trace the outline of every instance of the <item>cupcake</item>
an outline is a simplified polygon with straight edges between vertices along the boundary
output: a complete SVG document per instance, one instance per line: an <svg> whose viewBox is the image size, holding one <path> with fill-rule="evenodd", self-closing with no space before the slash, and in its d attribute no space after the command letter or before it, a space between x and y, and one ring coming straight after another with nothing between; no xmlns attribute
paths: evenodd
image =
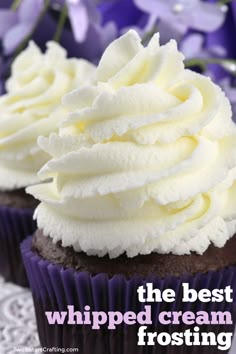
<svg viewBox="0 0 236 354"><path fill-rule="evenodd" d="M65 50L55 42L48 42L45 55L35 43L31 42L27 48L14 60L12 67L12 73L6 85L7 93L0 97L0 109L1 113L0 126L0 238L1 245L0 256L0 273L7 280L23 285L27 283L19 248L20 242L35 231L36 227L35 223L32 219L33 212L38 203L33 197L26 194L24 188L38 182L37 172L45 164L49 157L46 153L40 150L37 144L37 136L42 135L47 136L52 132L56 132L64 109L60 106L62 96L76 87L91 79L94 67L84 60L68 59Z"/></svg>
<svg viewBox="0 0 236 354"><path fill-rule="evenodd" d="M78 348L81 354L123 354L166 353L170 354L221 353L220 343L210 346L188 346L185 342L181 346L156 344L150 346L137 344L139 327L120 324L115 330L109 330L106 325L95 331L87 324L49 324L45 312L67 311L69 305L73 305L76 311L133 311L137 313L143 310L145 304L139 301L137 293L139 286L145 286L150 282L155 289L173 289L177 295L174 303L157 302L151 303L152 321L149 330L159 333L183 332L191 328L183 323L164 325L158 322L158 314L163 311L207 311L230 311L234 320L226 325L210 325L192 326L193 333L212 332L217 337L222 331L231 334L235 320L235 297L232 303L203 303L199 301L192 303L182 303L181 298L183 282L195 290L231 287L236 289L236 193L236 127L233 122L230 104L221 89L208 78L184 68L183 54L178 52L175 40L160 47L158 34L153 36L147 47L143 47L137 32L129 31L113 43L106 49L96 70L96 82L65 95L63 102L69 113L63 121L59 133L38 139L39 147L52 157L40 170L39 177L50 182L29 187L26 191L41 201L35 212L38 228L34 236L24 241L22 245L22 253L33 295L41 344L46 347Z"/></svg>

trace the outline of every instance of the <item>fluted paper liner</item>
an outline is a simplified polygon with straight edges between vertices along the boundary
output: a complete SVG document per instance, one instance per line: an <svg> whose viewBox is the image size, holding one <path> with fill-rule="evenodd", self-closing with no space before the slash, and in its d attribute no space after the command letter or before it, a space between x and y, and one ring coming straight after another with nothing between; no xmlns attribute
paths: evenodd
<svg viewBox="0 0 236 354"><path fill-rule="evenodd" d="M158 313L162 311L208 311L231 311L235 323L236 281L236 266L202 274L190 275L186 274L181 277L168 276L162 279L156 276L151 276L146 279L136 276L128 279L121 275L117 275L110 278L105 274L92 275L86 272L79 272L72 269L67 269L43 259L31 250L32 238L29 238L22 243L22 253L33 296L40 340L43 347L79 348L79 354L205 354L227 353L229 351L221 351L215 346L174 346L162 347L157 344L153 346L137 346L137 331L139 326L119 325L116 330L108 330L105 324L100 330L93 330L87 325L49 325L44 311L67 311L67 305L74 305L75 311L84 311L84 306L89 305L92 311L133 311L137 312L142 311L145 304L138 302L137 287L152 282L155 288L164 289L170 288L176 291L176 301L172 303L157 303L151 304L152 310L153 325L148 327L147 332L182 332L191 327L184 325L160 325L157 321ZM234 290L234 303L203 303L199 302L182 304L182 286L184 282L189 284L191 288L198 290L205 288L209 289L222 288L231 285ZM233 332L234 325L202 325L200 330L204 332Z"/></svg>
<svg viewBox="0 0 236 354"><path fill-rule="evenodd" d="M20 243L26 238L30 235L32 235L36 228L36 224L33 220L33 210L29 209L23 209L11 207L4 206L0 206L0 274L8 281L10 281L22 286L27 286L28 283L20 251Z"/></svg>

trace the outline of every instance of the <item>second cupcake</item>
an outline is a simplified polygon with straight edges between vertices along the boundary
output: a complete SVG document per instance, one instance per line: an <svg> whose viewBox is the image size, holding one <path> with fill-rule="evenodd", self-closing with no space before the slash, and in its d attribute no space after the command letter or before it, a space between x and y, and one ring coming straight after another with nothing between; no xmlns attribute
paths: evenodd
<svg viewBox="0 0 236 354"><path fill-rule="evenodd" d="M66 52L57 42L48 42L46 52L42 53L40 49L33 41L28 47L13 62L11 76L6 85L7 93L0 98L0 232L0 272L6 279L25 286L27 282L19 250L19 244L27 236L33 233L36 227L32 217L37 201L25 193L24 188L38 181L37 172L48 159L48 155L37 147L37 139L39 135L47 136L52 132L56 132L63 110L60 105L62 96L74 88L90 80L94 69L93 65L84 60L68 59Z"/></svg>

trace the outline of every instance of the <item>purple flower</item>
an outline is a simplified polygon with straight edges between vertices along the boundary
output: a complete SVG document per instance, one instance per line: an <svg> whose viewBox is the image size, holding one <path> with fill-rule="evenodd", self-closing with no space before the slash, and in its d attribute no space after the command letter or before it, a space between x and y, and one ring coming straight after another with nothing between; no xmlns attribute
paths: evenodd
<svg viewBox="0 0 236 354"><path fill-rule="evenodd" d="M13 53L14 51L19 45L31 32L43 8L44 0L22 0L17 10L7 9L0 9L0 38L2 41L4 54L8 55Z"/></svg>
<svg viewBox="0 0 236 354"><path fill-rule="evenodd" d="M69 14L71 24L73 32L75 38L78 43L83 43L86 39L90 26L98 27L100 23L100 17L96 7L95 3L89 0L66 0L66 2Z"/></svg>
<svg viewBox="0 0 236 354"><path fill-rule="evenodd" d="M226 52L225 48L221 45L217 43L214 43L210 46L206 47L205 44L205 36L199 33L192 33L188 35L181 41L180 45L180 49L183 54L184 54L186 59L190 59L195 58L204 59L211 58L220 57L224 58L226 56Z"/></svg>
<svg viewBox="0 0 236 354"><path fill-rule="evenodd" d="M89 40L89 45L97 47L98 56L101 55L105 47L112 41L117 37L117 31L116 26L114 22L109 22L103 25L102 24L102 18L97 6L94 1L90 0L66 0L70 21L75 40L78 43L83 43Z"/></svg>
<svg viewBox="0 0 236 354"><path fill-rule="evenodd" d="M117 37L118 33L115 24L111 21L103 25L102 24L101 14L91 0L82 0L80 1L74 0L72 4L71 0L68 9L69 21L67 20L63 28L60 39L60 44L65 47L70 57L82 57L90 60L96 62L99 60L106 46ZM63 6L68 3L63 0L55 0L51 2L52 7L44 15L41 19L39 24L33 34L32 38L43 50L46 42L53 39L56 31Z"/></svg>
<svg viewBox="0 0 236 354"><path fill-rule="evenodd" d="M236 43L235 39L236 27L236 2L232 1L228 7L228 11L226 11L226 20L222 27L220 27L217 31L210 33L206 34L205 43L205 47L208 49L215 45L219 45L224 48L225 52L224 58L236 59ZM227 69L225 70L219 65L211 65L211 69L214 73L217 80L220 80L228 75ZM227 10L227 7L224 8Z"/></svg>
<svg viewBox="0 0 236 354"><path fill-rule="evenodd" d="M52 0L51 5L56 9L61 11L63 6L66 5L68 9L68 13L73 35L72 37L68 27L64 28L61 39L61 44L65 45L66 48L70 48L70 54L81 56L96 62L99 60L106 47L125 30L128 28L133 27L137 28L144 27L147 21L148 15L142 11L138 9L132 0L111 0L107 1L81 0ZM43 19L50 23L51 21L47 16ZM47 27L47 33L49 27L51 27L48 23Z"/></svg>
<svg viewBox="0 0 236 354"><path fill-rule="evenodd" d="M59 34L59 40L61 44L67 51L69 56L82 57L90 60L94 62L98 61L107 45L120 35L124 30L131 27L140 28L144 28L147 22L148 14L137 8L132 0L111 0L107 1L83 0L50 0L48 9L44 12L46 4L45 0L21 0L17 8L13 10L9 5L13 3L8 0L1 0L0 9L0 38L2 46L2 52L0 52L0 58L2 55L2 62L0 66L0 82L3 82L9 72L9 66L15 51L24 40L29 36L33 40L44 50L46 43L54 38L55 33ZM66 6L68 11L68 18L66 18L64 11L64 6ZM62 28L57 28L62 18L64 16Z"/></svg>
<svg viewBox="0 0 236 354"><path fill-rule="evenodd" d="M65 0L68 10L71 25L76 42L85 45L87 43L91 46L95 47L97 55L93 59L97 61L108 44L121 34L124 29L132 27L142 27L147 21L147 15L136 7L133 0L119 0L101 1L97 3L93 0Z"/></svg>
<svg viewBox="0 0 236 354"><path fill-rule="evenodd" d="M147 26L147 30L152 29L158 22L158 29L161 34L162 41L165 42L174 37L178 42L189 29L200 30L198 31L209 32L214 31L222 25L225 19L225 14L217 4L207 3L200 0L147 0L133 0L139 9L149 14L149 21Z"/></svg>

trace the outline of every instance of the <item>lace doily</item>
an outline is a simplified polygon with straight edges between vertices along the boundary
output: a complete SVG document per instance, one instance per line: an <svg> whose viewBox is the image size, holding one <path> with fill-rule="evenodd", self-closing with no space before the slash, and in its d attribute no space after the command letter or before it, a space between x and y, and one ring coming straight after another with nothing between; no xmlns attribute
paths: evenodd
<svg viewBox="0 0 236 354"><path fill-rule="evenodd" d="M17 353L16 348L27 348L27 351L18 351L22 354L35 354L34 348L40 347L38 338L33 303L30 291L9 283L6 283L0 276L0 354L12 354ZM230 354L236 354L236 335L235 335L233 344L231 349ZM30 347L33 351L28 351Z"/></svg>
<svg viewBox="0 0 236 354"><path fill-rule="evenodd" d="M6 283L0 276L0 354L11 354L16 353L15 348L34 348L39 347L39 342L37 332L33 303L30 291L9 283ZM30 353L27 349L27 354L34 354L34 349ZM24 350L22 353L25 354Z"/></svg>

